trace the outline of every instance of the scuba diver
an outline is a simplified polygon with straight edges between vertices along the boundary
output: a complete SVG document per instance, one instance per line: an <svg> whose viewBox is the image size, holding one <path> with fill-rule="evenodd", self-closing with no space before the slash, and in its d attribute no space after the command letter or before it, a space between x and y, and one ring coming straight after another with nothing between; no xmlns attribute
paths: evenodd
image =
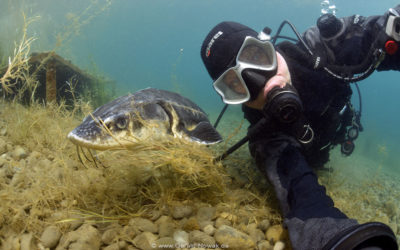
<svg viewBox="0 0 400 250"><path fill-rule="evenodd" d="M398 249L395 235L388 225L377 222L361 224L347 216L334 206L334 202L326 193L325 187L319 184L313 169L323 166L329 159L329 152L335 145L340 145L343 154L350 155L354 148L354 141L362 129L360 115L350 103L352 92L350 84L366 78L376 70L400 70L400 53L397 48L400 41L400 4L379 16L363 17L358 15L342 18L338 18L331 14L322 15L318 20L316 26L308 29L301 35L296 31L292 24L286 21L280 26L276 35L271 37L268 27L259 33L244 25L234 22L223 22L215 26L206 37L201 48L201 57L209 74L213 80L213 86L225 104L242 104L243 114L250 124L245 141L249 140L249 149L258 167L274 187L291 241L293 249ZM296 42L287 40L274 45L284 24L289 24L297 36Z"/></svg>

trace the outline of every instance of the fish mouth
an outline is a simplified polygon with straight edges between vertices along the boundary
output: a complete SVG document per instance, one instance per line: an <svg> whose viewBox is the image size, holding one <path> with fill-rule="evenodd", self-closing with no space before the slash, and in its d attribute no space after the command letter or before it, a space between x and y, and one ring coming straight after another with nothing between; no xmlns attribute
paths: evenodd
<svg viewBox="0 0 400 250"><path fill-rule="evenodd" d="M94 139L96 140L89 140L80 136L79 136L72 131L66 137L74 144L78 146L96 150L106 150L111 149L122 148L125 146L124 145L118 142L113 138L111 138L106 140L102 140L99 138Z"/></svg>

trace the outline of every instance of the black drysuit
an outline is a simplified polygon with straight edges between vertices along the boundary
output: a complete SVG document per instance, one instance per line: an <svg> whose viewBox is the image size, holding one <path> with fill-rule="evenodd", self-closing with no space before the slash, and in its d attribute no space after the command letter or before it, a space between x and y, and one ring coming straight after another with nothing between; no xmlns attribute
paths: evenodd
<svg viewBox="0 0 400 250"><path fill-rule="evenodd" d="M270 131L270 128L261 129L256 136L250 138L249 144L250 152L255 159L259 168L273 185L283 213L285 225L288 229L293 248L306 250L317 249L351 249L356 245L364 241L363 246L379 246L383 249L397 249L394 236L389 227L380 223L372 223L359 225L356 220L350 219L338 209L334 207L333 201L326 193L325 187L318 184L317 177L313 171L313 167L320 167L328 161L330 148L344 140L345 128L352 116L340 113L349 101L352 94L349 84L331 76L324 70L322 66L337 65L356 65L361 63L369 50L374 39L382 27L387 16L377 16L365 18L357 15L341 19L344 25L341 36L331 41L323 41L317 27L312 27L301 36L313 52L317 52L312 57L301 43L282 42L275 47L281 53L287 62L293 86L296 88L303 103L304 119L311 127L315 134L314 139L310 145L303 145L290 133L278 130ZM392 55L387 55L376 70L400 70L400 51ZM250 129L264 116L260 111L243 106L245 117L251 124ZM320 66L316 68L316 56L324 57Z"/></svg>

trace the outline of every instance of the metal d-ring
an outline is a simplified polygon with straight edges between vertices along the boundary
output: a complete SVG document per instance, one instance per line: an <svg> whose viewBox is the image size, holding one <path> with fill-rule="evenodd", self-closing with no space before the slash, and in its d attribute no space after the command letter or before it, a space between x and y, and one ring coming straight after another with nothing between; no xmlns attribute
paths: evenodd
<svg viewBox="0 0 400 250"><path fill-rule="evenodd" d="M306 128L306 130L304 134L301 138L302 139L298 139L300 143L304 144L308 144L311 143L314 137L314 132L310 125L308 124L303 126L305 127L303 128ZM303 140L303 138L305 138L309 132L310 130L310 139L306 140Z"/></svg>

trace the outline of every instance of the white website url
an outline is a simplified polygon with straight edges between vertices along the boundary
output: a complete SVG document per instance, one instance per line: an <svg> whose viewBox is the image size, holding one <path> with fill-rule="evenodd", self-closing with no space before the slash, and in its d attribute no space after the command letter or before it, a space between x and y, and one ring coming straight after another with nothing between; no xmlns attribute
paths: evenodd
<svg viewBox="0 0 400 250"><path fill-rule="evenodd" d="M166 248L164 249L173 248L203 248L208 249L225 248L229 248L229 246L224 244L218 245L220 244L208 244L198 243L184 244L180 243L172 244L159 244L153 243L151 244L152 248Z"/></svg>

